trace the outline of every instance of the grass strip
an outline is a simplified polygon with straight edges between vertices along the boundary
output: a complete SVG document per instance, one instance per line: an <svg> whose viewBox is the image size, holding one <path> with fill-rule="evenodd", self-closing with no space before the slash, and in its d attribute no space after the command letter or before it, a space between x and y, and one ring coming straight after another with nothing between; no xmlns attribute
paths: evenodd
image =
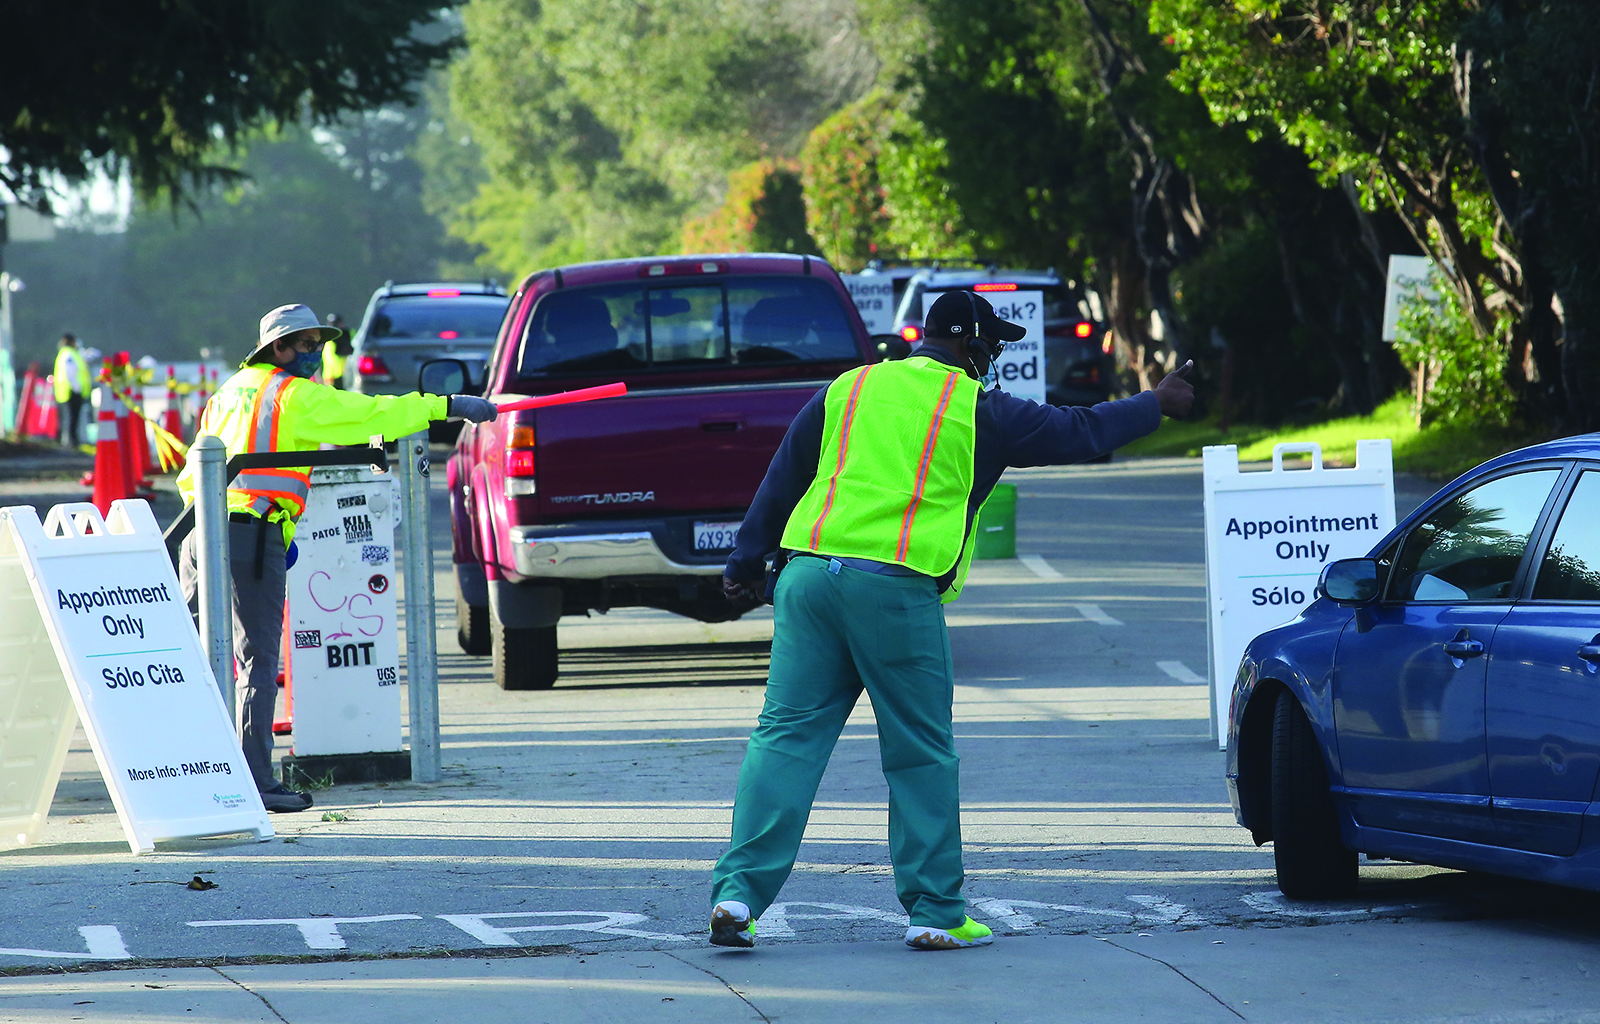
<svg viewBox="0 0 1600 1024"><path fill-rule="evenodd" d="M1234 424L1226 432L1219 428L1214 417L1196 423L1165 420L1159 430L1118 450L1124 456L1200 456L1203 446L1237 444L1241 462L1270 461L1276 444L1314 442L1321 446L1325 466L1353 466L1357 440L1388 438L1392 441L1395 469L1437 480L1449 479L1497 455L1544 440L1546 436L1521 429L1437 424L1417 428L1409 396L1399 393L1368 415L1333 419L1316 424L1271 427L1254 424Z"/></svg>

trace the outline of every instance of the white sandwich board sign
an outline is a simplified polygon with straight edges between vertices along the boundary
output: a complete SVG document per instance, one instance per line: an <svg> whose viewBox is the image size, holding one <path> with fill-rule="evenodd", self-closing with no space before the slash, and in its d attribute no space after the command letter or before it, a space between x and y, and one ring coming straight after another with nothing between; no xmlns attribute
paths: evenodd
<svg viewBox="0 0 1600 1024"><path fill-rule="evenodd" d="M1275 446L1271 471L1240 472L1236 445L1210 446L1203 449L1204 515L1213 731L1220 747L1226 744L1227 716L1236 672L1247 644L1259 634L1293 619L1312 599L1323 566L1338 559L1363 556L1396 524L1391 445L1390 440L1358 440L1354 468L1325 470L1317 444L1282 444ZM1282 464L1285 453L1310 453L1311 469L1286 470Z"/></svg>
<svg viewBox="0 0 1600 1024"><path fill-rule="evenodd" d="M1384 308L1381 325L1381 339L1388 342L1399 341L1399 321L1404 304L1417 298L1435 304L1440 300L1433 281L1434 260L1426 257L1391 255L1388 261Z"/></svg>
<svg viewBox="0 0 1600 1024"><path fill-rule="evenodd" d="M354 466L313 468L307 505L295 537L299 555L287 578L294 704L294 754L300 756L397 751L402 749L396 571L394 536L401 506L392 475Z"/></svg>
<svg viewBox="0 0 1600 1024"><path fill-rule="evenodd" d="M57 505L42 524L32 506L0 507L0 594L4 595L5 618L0 630L5 660L0 679L0 848L35 842L48 811L76 720L81 719L132 852L150 852L158 840L247 832L263 840L274 836L166 551L162 533L145 500L115 501L106 519L90 503Z"/></svg>
<svg viewBox="0 0 1600 1024"><path fill-rule="evenodd" d="M1019 341L1008 342L996 365L999 377L998 388L1015 396L1043 404L1046 399L1044 344L1043 294L1040 290L984 294L1000 318L1022 325L1028 330L1026 336ZM935 300L943 293L925 292L923 296L924 316Z"/></svg>
<svg viewBox="0 0 1600 1024"><path fill-rule="evenodd" d="M869 334L873 335L890 333L894 330L895 309L894 278L888 275L872 274L843 274L842 278L867 328Z"/></svg>

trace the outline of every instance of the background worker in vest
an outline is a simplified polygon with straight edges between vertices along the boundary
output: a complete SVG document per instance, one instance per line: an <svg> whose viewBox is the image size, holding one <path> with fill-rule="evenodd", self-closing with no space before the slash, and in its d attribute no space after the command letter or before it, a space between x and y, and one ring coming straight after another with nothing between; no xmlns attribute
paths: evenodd
<svg viewBox="0 0 1600 1024"><path fill-rule="evenodd" d="M77 347L77 340L71 332L62 334L53 370L54 395L58 408L58 435L60 442L76 450L80 445L80 421L91 387L91 377L87 361Z"/></svg>
<svg viewBox="0 0 1600 1024"><path fill-rule="evenodd" d="M432 421L458 416L484 423L499 412L493 403L473 396L366 396L337 390L309 380L319 371L323 346L338 329L320 326L313 312L302 304L275 308L261 319L259 338L240 370L222 384L206 406L197 433L220 437L230 456L249 452L315 450L321 443L361 445L378 433L391 440L423 429ZM309 490L309 469L251 469L230 480L227 493L233 601L233 644L239 671L236 702L241 746L267 811L299 811L312 806L310 794L290 790L272 776L273 721L282 635L288 548ZM180 577L186 600L195 608L198 586L195 531L188 534L181 548ZM176 481L186 503L194 502L192 462Z"/></svg>
<svg viewBox="0 0 1600 1024"><path fill-rule="evenodd" d="M1024 327L999 319L981 295L951 291L938 298L925 317L926 340L907 360L870 365L846 373L806 405L791 426L743 522L725 572L724 589L734 603L752 606L761 601L767 560L781 571L774 588L775 632L765 703L739 773L730 847L713 868L712 944L753 946L756 920L772 902L792 869L815 793L838 736L864 687L872 701L889 792L889 839L897 892L911 923L904 941L916 949L954 949L990 943L991 930L965 915L957 763L952 734L953 676L942 605L958 596L972 554L971 533L977 512L1006 468L1081 463L1155 430L1163 415L1186 416L1194 395L1180 368L1151 392L1085 409L1050 407L980 387L1006 343L1024 337Z"/></svg>
<svg viewBox="0 0 1600 1024"><path fill-rule="evenodd" d="M345 387L342 377L348 358L353 352L353 346L345 323L341 315L335 312L327 315L326 321L328 326L338 332L336 336L325 343L323 348L322 377L323 381L335 388L341 390Z"/></svg>

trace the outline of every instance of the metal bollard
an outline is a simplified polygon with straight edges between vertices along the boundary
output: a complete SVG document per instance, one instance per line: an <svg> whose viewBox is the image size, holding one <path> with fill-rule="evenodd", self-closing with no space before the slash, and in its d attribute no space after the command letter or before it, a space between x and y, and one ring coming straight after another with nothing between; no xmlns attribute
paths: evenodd
<svg viewBox="0 0 1600 1024"><path fill-rule="evenodd" d="M428 435L426 429L399 440L398 467L404 511L403 531L404 579L406 606L408 696L412 781L435 782L441 778L433 566L430 523Z"/></svg>
<svg viewBox="0 0 1600 1024"><path fill-rule="evenodd" d="M195 492L195 521L200 629L202 644L231 718L235 715L234 659L232 641L232 602L226 490L227 482L227 451L221 439L210 435L201 435L190 449L187 459L198 464Z"/></svg>

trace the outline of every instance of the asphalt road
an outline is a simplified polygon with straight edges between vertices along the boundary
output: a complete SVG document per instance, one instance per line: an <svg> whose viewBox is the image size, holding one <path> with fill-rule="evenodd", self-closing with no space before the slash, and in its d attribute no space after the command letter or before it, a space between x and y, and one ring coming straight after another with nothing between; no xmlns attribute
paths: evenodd
<svg viewBox="0 0 1600 1024"><path fill-rule="evenodd" d="M563 678L550 693L502 693L489 681L487 661L458 653L449 612L448 536L437 536L444 781L339 787L319 792L313 812L273 817L278 837L263 844L234 837L162 844L153 856L131 857L81 732L39 846L0 853L0 972L182 960L511 952L533 945L577 950L687 950L703 946L710 865L725 845L736 770L760 701L772 624L766 612L714 627L638 609L562 622ZM1020 488L1018 560L978 563L967 593L948 612L957 671L956 724L962 759L966 888L973 914L1004 935L1097 936L1119 940L1212 928L1220 936L1262 928L1495 921L1584 940L1596 936L1597 899L1587 894L1411 865L1365 864L1359 898L1335 904L1285 904L1274 890L1271 855L1234 824L1221 781L1222 759L1208 728L1199 461L1155 460L1013 474ZM904 925L886 858L886 803L870 708L864 700L848 725L824 781L794 876L757 931L763 944L895 941ZM1402 514L1432 491L1424 482L1401 480ZM218 887L196 892L183 884L198 875Z"/></svg>

